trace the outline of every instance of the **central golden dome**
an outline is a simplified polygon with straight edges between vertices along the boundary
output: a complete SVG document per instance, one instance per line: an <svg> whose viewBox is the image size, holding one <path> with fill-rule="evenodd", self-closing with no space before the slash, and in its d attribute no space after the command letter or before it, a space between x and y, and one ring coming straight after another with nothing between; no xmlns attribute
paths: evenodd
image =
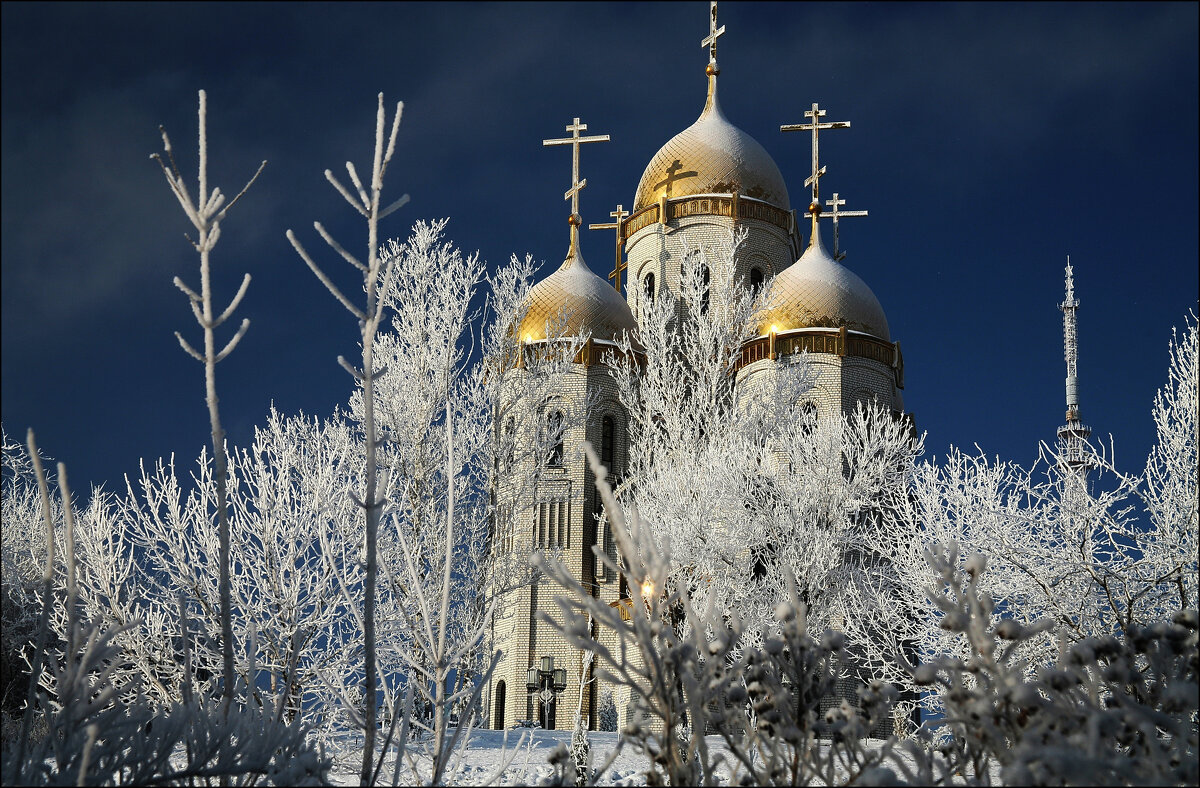
<svg viewBox="0 0 1200 788"><path fill-rule="evenodd" d="M785 181L772 158L755 139L729 122L722 113L717 100L715 73L709 75L708 101L698 120L664 145L653 157L643 173L635 195L633 214L656 203L662 195L669 199L702 194L737 194L767 202L785 211L791 210Z"/></svg>

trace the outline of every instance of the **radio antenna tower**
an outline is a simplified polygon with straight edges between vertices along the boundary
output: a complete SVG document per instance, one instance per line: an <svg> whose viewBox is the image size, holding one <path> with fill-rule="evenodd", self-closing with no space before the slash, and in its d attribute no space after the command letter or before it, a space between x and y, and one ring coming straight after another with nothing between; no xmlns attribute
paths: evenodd
<svg viewBox="0 0 1200 788"><path fill-rule="evenodd" d="M1077 368L1078 350L1077 327L1077 313L1080 303L1075 297L1072 266L1068 255L1065 271L1065 300L1058 306L1063 313L1064 353L1066 365L1066 424L1058 429L1060 464L1064 469L1085 474L1091 465L1087 441L1092 429L1083 424L1080 417Z"/></svg>

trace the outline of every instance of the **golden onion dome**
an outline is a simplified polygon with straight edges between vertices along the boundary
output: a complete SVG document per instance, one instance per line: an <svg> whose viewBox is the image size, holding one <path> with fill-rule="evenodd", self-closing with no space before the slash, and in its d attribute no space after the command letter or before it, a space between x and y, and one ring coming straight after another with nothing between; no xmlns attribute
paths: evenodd
<svg viewBox="0 0 1200 788"><path fill-rule="evenodd" d="M798 260L774 277L768 299L769 306L761 320L759 333L764 335L771 331L782 332L800 328L844 328L865 333L890 342L889 326L882 307L873 292L861 278L832 258L821 243L819 230L814 229L812 242Z"/></svg>
<svg viewBox="0 0 1200 788"><path fill-rule="evenodd" d="M615 340L624 332L634 333L637 324L627 303L617 290L590 270L578 249L573 225L571 246L566 259L556 271L533 287L528 297L528 309L518 329L518 339L528 342L545 339L549 331L561 336L580 336L586 333L594 339Z"/></svg>
<svg viewBox="0 0 1200 788"><path fill-rule="evenodd" d="M785 182L775 162L755 139L729 122L722 113L717 98L715 73L710 73L707 103L697 121L666 143L653 157L643 173L635 195L633 214L656 203L662 195L670 199L701 194L737 194L762 200L786 211L791 209Z"/></svg>

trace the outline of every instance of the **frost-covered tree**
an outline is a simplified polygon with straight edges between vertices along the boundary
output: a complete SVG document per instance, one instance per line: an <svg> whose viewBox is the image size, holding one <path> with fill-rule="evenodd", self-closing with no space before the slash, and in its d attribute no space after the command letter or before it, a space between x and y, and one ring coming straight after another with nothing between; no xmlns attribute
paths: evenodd
<svg viewBox="0 0 1200 788"><path fill-rule="evenodd" d="M864 550L890 557L891 575L853 574L846 632L866 649L884 677L915 693L921 691L893 659L907 647L926 658L963 652L964 642L947 631L943 617L930 604L923 590L937 580L923 554L935 544L960 544L959 562L974 552L989 555L989 570L980 587L998 602L989 612L993 627L1006 618L1028 626L1047 617L1054 625L1023 638L1019 651L1031 668L1053 662L1062 647L1091 638L1109 636L1170 619L1174 612L1196 602L1196 337L1194 320L1189 321L1182 338L1171 343L1169 382L1155 398L1154 411L1159 436L1142 477L1120 473L1107 453L1093 450L1087 476L1063 463L1055 448L1043 447L1042 459L1033 469L951 449L943 459L915 466L907 492L866 522L861 534ZM938 703L938 696L925 694L928 701Z"/></svg>
<svg viewBox="0 0 1200 788"><path fill-rule="evenodd" d="M386 735L398 745L397 764L407 762L414 778L439 782L450 778L456 753L470 734L495 657L487 651L485 639L496 594L530 579L528 566L492 549L493 541L517 515L512 504L524 496L546 463L537 442L522 446L520 435L535 422L539 407L569 366L558 355L521 361L522 386L514 392L507 374L517 361L512 327L522 319L533 273L532 260L514 258L488 278L478 255L467 255L443 239L446 221L418 222L406 242L390 241L381 254L402 272L382 296L388 323L377 339L377 359L388 371L377 380L376 399L383 444L379 453L389 479L380 537L382 667L385 671L384 694L391 721L403 721L413 735L428 736L424 754L429 772L418 772L414 749L392 730ZM433 711L428 720L408 712L415 706ZM351 413L361 412L362 399L354 397ZM511 474L512 467L526 468L527 474Z"/></svg>
<svg viewBox="0 0 1200 788"><path fill-rule="evenodd" d="M182 637L180 697L164 706L144 696L138 676L128 677L127 650L117 643L122 636L140 625L139 620L116 625L105 616L89 617L79 594L88 581L77 560L76 516L63 463L58 464L57 486L62 500L60 523L50 504L49 488L31 432L29 436L30 470L36 481L45 530L45 567L37 648L31 659L28 699L19 739L5 742L0 779L4 784L199 784L248 785L265 780L271 784L304 785L324 783L329 764L306 739L306 726L299 721L283 722L284 698L281 694L273 704L250 701L240 704L214 703L215 694L193 694L189 682L192 663L188 637ZM63 620L60 643L48 649L47 632L51 618ZM234 696L249 699L249 688L256 685L253 656L247 681ZM45 735L30 737L30 723L36 711L43 719ZM188 632L186 606L181 600L177 622L179 632ZM56 581L63 580L58 597L51 593Z"/></svg>
<svg viewBox="0 0 1200 788"><path fill-rule="evenodd" d="M617 496L627 507L635 505L660 541L669 540L677 576L683 577L698 601L713 595L716 609L735 613L746 625L745 636L756 642L760 623L772 622L775 606L787 597L786 575L793 576L813 627L843 626L848 574L887 575L883 555L868 550L860 531L905 490L923 445L908 423L876 403L864 403L848 415L820 421L804 406L815 376L804 356L779 363L756 378L754 387L738 386L733 372L743 344L754 336L756 317L768 304L731 276L741 239L733 236L723 248L696 251L683 265L679 296L664 291L643 306L639 338L645 362L618 364L615 373L621 399L630 417L630 464Z"/></svg>
<svg viewBox="0 0 1200 788"><path fill-rule="evenodd" d="M667 540L660 544L636 507L619 506L594 452L588 447L588 456L624 562L621 566L600 550L597 558L635 590L625 613L590 595L560 562L538 558L539 566L570 594L558 597L567 623L561 630L575 647L595 651L600 677L631 689L635 707L622 733L623 741L647 756L646 782L652 785L717 785L723 771L731 784L836 784L869 779L893 755L894 739L876 747L866 744L867 731L887 716L892 693L879 685L861 696L861 711L844 702L822 717L822 701L833 691L845 653L845 637L828 630L818 640L810 636L805 606L791 582L784 598L770 614L769 626L759 627L757 646L747 645L743 625L735 613L715 607L716 595L708 594L702 607L696 606L686 575L679 574ZM612 649L596 641L588 624L591 617L616 635ZM704 732L718 731L726 747L711 748ZM592 774L603 774L607 764Z"/></svg>
<svg viewBox="0 0 1200 788"><path fill-rule="evenodd" d="M365 188L352 162L346 161L346 168L356 192L352 193L326 169L326 178L367 222L367 247L365 259L361 261L330 236L318 221L313 225L330 248L362 274L365 303L361 308L346 297L310 256L290 229L285 234L298 254L330 292L358 321L361 340L361 366L357 369L340 355L338 363L350 373L362 388L365 467L362 497L349 493L363 511L365 528L363 606L364 707L361 716L366 741L360 775L363 784L371 783L377 718L376 588L378 571L378 529L384 501L380 491L387 488L387 480L380 484L377 451L379 439L375 418L374 383L386 371L375 364L374 343L383 315L381 294L387 293L397 272L393 259L380 255L379 221L408 202L407 194L385 207L381 199L384 175L395 151L395 144L403 107L398 103L386 145L384 137L386 114L381 92L378 96L373 163L369 188Z"/></svg>
<svg viewBox="0 0 1200 788"><path fill-rule="evenodd" d="M361 586L360 554L344 541L360 522L345 492L356 477L361 446L348 425L336 416L324 424L304 417L286 419L273 411L249 448L229 450L228 482L229 526L235 572L231 575L232 628L236 642L234 677L257 708L279 708L284 722L295 720L330 731L338 719L336 697L327 690L322 673L344 673L356 650L343 646L361 631L351 609L337 593L341 584ZM136 687L149 703L162 710L186 696L211 697L221 676L219 579L220 539L214 514L217 497L213 462L204 451L189 479L172 462L159 462L128 482L124 495L98 492L75 512L76 604L82 617L115 629L110 642L121 649L122 659L110 668L111 681L119 688ZM61 643L71 623L68 607L52 608L49 624ZM14 528L12 545L23 541Z"/></svg>
<svg viewBox="0 0 1200 788"><path fill-rule="evenodd" d="M621 403L628 415L629 455L625 478L617 493L624 506L637 508L661 544L669 543L674 565L671 579L680 578L699 599L715 593L717 609L736 609L743 603L756 604L762 595L746 587L760 582L753 569L769 540L779 535L755 521L770 517L775 505L767 500L775 469L773 448L811 382L805 365L793 365L777 376L773 395L741 398L732 374L742 346L752 336L752 319L756 310L755 295L733 276L733 261L743 237L731 237L723 247L713 251L697 250L683 263L679 296L666 289L643 304L638 339L626 338L612 365ZM823 555L819 547L814 551L818 562Z"/></svg>
<svg viewBox="0 0 1200 788"><path fill-rule="evenodd" d="M470 353L479 314L471 305L484 271L478 255L466 255L442 239L445 222L418 222L407 242L390 241L382 254L386 264L404 272L381 293L381 302L389 321L388 330L379 336L377 358L388 371L379 378L376 397L384 444L380 456L390 475L382 525L380 566L385 595L381 608L382 664L395 678L384 683L393 720L403 717L413 732L429 732L432 769L428 780L442 782L458 736L468 724L451 731L451 711L460 705L468 718L478 703L479 686L473 683L452 685L452 674L461 672L481 648L490 612L478 596L486 552L489 504L478 468L485 463L490 446L484 413L475 404ZM418 708L431 707L432 718L424 722L411 715L414 701ZM406 736L398 739L397 770L402 762ZM351 411L359 414L364 401L356 396Z"/></svg>
<svg viewBox="0 0 1200 788"><path fill-rule="evenodd" d="M257 429L251 447L229 452L230 528L238 571L231 580L235 634L242 646L234 670L249 685L249 664L257 663L264 686L253 686L252 693L283 699L289 720L307 708L306 721L319 724L331 709L312 700L332 700L322 689L321 673L341 671L350 648L329 648L330 643L343 644L357 628L353 609L337 593L342 585L361 586L360 553L345 543L357 534L352 504L345 494L356 476L356 458L362 447L349 426L337 416L324 423L303 416L287 419L272 410L265 427ZM126 644L144 680L162 700L172 697L179 680L181 643L171 630L177 595L184 595L196 634L189 644L197 664L207 673L214 636L214 566L218 541L206 518L216 503L212 464L203 454L186 487L171 463L159 463L129 483L128 491L86 531L82 561L89 576L88 608L122 622L140 619L143 623ZM204 689L205 675L194 676L197 691Z"/></svg>
<svg viewBox="0 0 1200 788"><path fill-rule="evenodd" d="M29 679L28 651L33 648L37 638L47 547L47 530L41 523L43 517L37 482L27 449L2 432L3 463L0 472L0 507L3 521L3 538L0 542L0 582L3 641L0 651L0 710L5 740L19 729L18 720L25 705ZM52 507L56 499L50 498Z"/></svg>
<svg viewBox="0 0 1200 788"><path fill-rule="evenodd" d="M1148 457L1140 491L1152 527L1151 538L1143 547L1147 560L1160 574L1159 604L1174 605L1181 609L1197 606L1198 552L1197 538L1200 533L1198 474L1198 447L1200 443L1200 419L1197 412L1200 399L1200 373L1198 369L1198 327L1196 315L1192 313L1186 318L1182 332L1174 332L1169 350L1168 380L1155 396L1152 412L1158 438Z"/></svg>
<svg viewBox="0 0 1200 788"><path fill-rule="evenodd" d="M197 238L191 242L199 255L201 288L199 294L176 276L173 282L188 298L193 315L203 331L203 352L198 351L177 331L176 336L183 350L205 366L206 402L209 413L217 492L216 514L220 533L219 587L220 592L222 663L224 680L222 691L227 707L233 704L233 649L229 588L230 578L229 532L227 518L226 487L227 462L224 431L221 424L216 384L215 366L233 351L249 328L249 320L245 318L232 338L218 351L215 332L236 310L245 295L251 278L247 272L234 298L218 315L211 283L210 255L220 236L220 225L230 210L257 178L266 164L265 159L240 193L226 204L226 195L218 188L209 189L206 125L207 113L206 92L199 90L199 161L197 195L194 201L176 164L167 132L160 127L165 157L154 154L171 189L197 233Z"/></svg>

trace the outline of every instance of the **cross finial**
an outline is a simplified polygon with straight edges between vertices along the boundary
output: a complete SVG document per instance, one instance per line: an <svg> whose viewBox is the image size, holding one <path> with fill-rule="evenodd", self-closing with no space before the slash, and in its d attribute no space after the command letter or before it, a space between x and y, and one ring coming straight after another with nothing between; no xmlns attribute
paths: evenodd
<svg viewBox="0 0 1200 788"><path fill-rule="evenodd" d="M844 205L846 201L843 199L839 199L839 194L835 192L830 200L827 200L825 204L831 207L829 213L823 213L819 215L822 217L828 216L832 218L834 229L834 257L835 261L840 261L845 258L845 252L841 252L839 248L839 222L840 218L847 217L868 216L868 211L843 211L839 210L839 206Z"/></svg>
<svg viewBox="0 0 1200 788"><path fill-rule="evenodd" d="M572 124L565 127L565 130L571 132L572 136L567 138L543 140L543 146L571 144L572 148L572 185L564 194L564 199L571 199L571 214L570 219L572 248L574 248L577 238L577 228L582 222L579 212L579 193L586 185L586 180L579 177L580 147L582 143L609 141L611 137L607 134L584 137L580 136L580 132L587 130L587 125L580 122L580 118L575 117Z"/></svg>
<svg viewBox="0 0 1200 788"><path fill-rule="evenodd" d="M598 224L590 224L588 228L593 230L602 229L616 229L615 256L614 270L609 274L608 278L613 281L614 288L619 292L621 287L621 275L627 266L622 260L621 248L622 240L622 220L631 214L624 211L622 205L618 204L615 211L609 213L614 218L615 222Z"/></svg>
<svg viewBox="0 0 1200 788"><path fill-rule="evenodd" d="M804 124L786 124L780 126L781 132L796 131L812 131L812 168L811 175L805 180L804 185L812 187L812 202L815 206L820 207L818 181L825 174L826 168L819 165L819 142L818 131L824 129L850 128L850 121L821 123L818 119L826 115L826 111L819 108L818 104L814 102L811 109L804 112L804 116L812 118L812 123Z"/></svg>
<svg viewBox="0 0 1200 788"><path fill-rule="evenodd" d="M725 33L725 25L717 27L717 4L716 0L710 0L710 27L709 36L703 39L701 43L702 47L708 47L710 56L710 65L716 63L716 56L717 38Z"/></svg>

